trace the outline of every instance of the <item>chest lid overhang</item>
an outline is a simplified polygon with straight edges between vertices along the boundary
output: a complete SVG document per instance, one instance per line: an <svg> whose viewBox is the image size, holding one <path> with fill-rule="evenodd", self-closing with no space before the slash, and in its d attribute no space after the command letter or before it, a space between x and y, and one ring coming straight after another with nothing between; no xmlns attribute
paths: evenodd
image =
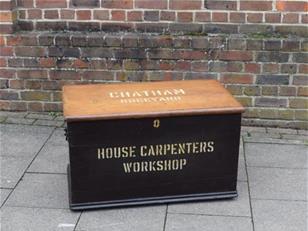
<svg viewBox="0 0 308 231"><path fill-rule="evenodd" d="M94 120L115 119L138 118L157 117L214 114L230 114L245 112L243 107L217 80L186 80L182 81L167 81L157 82L135 83L96 84L80 85L68 85L63 87L63 108L66 121L81 121Z"/></svg>

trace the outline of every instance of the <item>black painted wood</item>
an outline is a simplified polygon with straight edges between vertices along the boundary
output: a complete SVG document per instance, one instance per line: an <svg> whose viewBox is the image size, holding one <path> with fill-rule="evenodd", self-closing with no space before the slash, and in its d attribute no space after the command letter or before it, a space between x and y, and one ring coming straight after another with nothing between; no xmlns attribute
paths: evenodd
<svg viewBox="0 0 308 231"><path fill-rule="evenodd" d="M241 114L221 115L185 116L158 118L160 123L158 128L153 127L153 118L91 121L67 122L67 135L70 153L70 166L68 170L70 198L70 206L72 210L146 204L157 204L169 202L175 202L222 198L229 198L237 195L236 190ZM204 153L140 157L138 151L140 146L145 145L170 144L177 143L198 142L203 141L214 141L214 151ZM186 163L182 170L162 171L153 171L133 173L124 173L123 163L134 162L168 160L178 160L185 159ZM107 147L121 147L135 145L137 152L135 158L104 159L98 159L97 149Z"/></svg>

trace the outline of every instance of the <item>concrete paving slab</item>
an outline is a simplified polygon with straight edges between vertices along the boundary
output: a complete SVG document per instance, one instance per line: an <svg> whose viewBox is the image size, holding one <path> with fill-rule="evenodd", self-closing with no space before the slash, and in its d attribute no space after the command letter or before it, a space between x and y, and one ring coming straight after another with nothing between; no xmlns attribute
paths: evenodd
<svg viewBox="0 0 308 231"><path fill-rule="evenodd" d="M0 111L0 116L13 117L19 118L23 118L29 113L27 112L14 112L4 111Z"/></svg>
<svg viewBox="0 0 308 231"><path fill-rule="evenodd" d="M17 125L5 124L1 124L0 127L1 150L0 154L1 156L18 157L23 156L32 157L37 154L37 153L52 132L54 128L35 126Z"/></svg>
<svg viewBox="0 0 308 231"><path fill-rule="evenodd" d="M96 211L89 211L82 213L81 217L78 223L76 231L115 231L163 231L164 222L166 211L166 206L152 206L150 207L141 207L120 209L116 209Z"/></svg>
<svg viewBox="0 0 308 231"><path fill-rule="evenodd" d="M7 118L8 117L2 116L0 116L0 123L4 123Z"/></svg>
<svg viewBox="0 0 308 231"><path fill-rule="evenodd" d="M308 168L308 147L304 145L270 144L252 143L246 143L245 146L247 165L250 166L273 167L296 168Z"/></svg>
<svg viewBox="0 0 308 231"><path fill-rule="evenodd" d="M4 206L3 205L3 204L9 195L12 190L10 189L4 189L0 188L0 207Z"/></svg>
<svg viewBox="0 0 308 231"><path fill-rule="evenodd" d="M281 135L277 133L268 133L256 132L252 132L250 133L249 133L248 137L253 138L265 138L280 139L281 137Z"/></svg>
<svg viewBox="0 0 308 231"><path fill-rule="evenodd" d="M284 201L262 200L252 200L252 206L254 217L254 221L255 231L301 231L307 230L307 202L289 201Z"/></svg>
<svg viewBox="0 0 308 231"><path fill-rule="evenodd" d="M308 136L308 130L298 130L298 134L301 135L303 135Z"/></svg>
<svg viewBox="0 0 308 231"><path fill-rule="evenodd" d="M238 181L247 181L247 176L245 164L244 149L244 143L242 138L240 141L239 153L238 170Z"/></svg>
<svg viewBox="0 0 308 231"><path fill-rule="evenodd" d="M52 120L56 117L48 114L42 113L30 113L24 118L35 119L41 119L48 120Z"/></svg>
<svg viewBox="0 0 308 231"><path fill-rule="evenodd" d="M245 160L243 160L239 159L238 168L238 176L237 180L241 182L243 181L247 181L248 178L247 175L245 163Z"/></svg>
<svg viewBox="0 0 308 231"><path fill-rule="evenodd" d="M30 125L34 123L35 119L18 118L12 117L8 117L5 121L6 123L11 124L17 124Z"/></svg>
<svg viewBox="0 0 308 231"><path fill-rule="evenodd" d="M67 165L69 162L69 155L68 144L65 138L63 129L56 129L51 137L40 152L28 170L29 172L33 172L56 173L66 173Z"/></svg>
<svg viewBox="0 0 308 231"><path fill-rule="evenodd" d="M64 121L64 116L58 116L54 119L60 121Z"/></svg>
<svg viewBox="0 0 308 231"><path fill-rule="evenodd" d="M250 132L248 133L253 132L259 132L266 133L266 128L264 127L255 127L245 126L241 126L241 131L246 132Z"/></svg>
<svg viewBox="0 0 308 231"><path fill-rule="evenodd" d="M1 156L0 159L1 163L0 172L0 187L5 188L14 188L24 173L31 162L32 159L28 157L17 157Z"/></svg>
<svg viewBox="0 0 308 231"><path fill-rule="evenodd" d="M25 174L24 178L18 185L13 192L5 204L8 206L33 207L40 208L61 208L68 209L68 202L67 175L57 174Z"/></svg>
<svg viewBox="0 0 308 231"><path fill-rule="evenodd" d="M281 144L305 144L305 142L304 140L300 140L284 139L267 138L265 137L251 137L245 136L247 137L243 137L245 143L249 142L250 143L258 143Z"/></svg>
<svg viewBox="0 0 308 231"><path fill-rule="evenodd" d="M248 175L251 197L255 199L273 199L296 200L307 200L307 169L294 169L272 168L248 167Z"/></svg>
<svg viewBox="0 0 308 231"><path fill-rule="evenodd" d="M169 205L168 209L168 213L176 213L193 214L214 215L237 216L245 216L250 217L251 215L250 210L250 206L248 192L248 186L246 182L238 182L237 189L238 187L238 192L239 196L237 198L226 200L220 200L203 202L195 203L185 203L179 204Z"/></svg>
<svg viewBox="0 0 308 231"><path fill-rule="evenodd" d="M53 231L57 230L66 231L73 231L76 225L80 213L73 213L68 210L60 209L51 209L33 208L11 207L4 207L1 217L1 222L2 230L9 231Z"/></svg>
<svg viewBox="0 0 308 231"><path fill-rule="evenodd" d="M269 133L273 133L288 134L297 134L297 130L293 129L276 128L275 128L267 128L267 132Z"/></svg>
<svg viewBox="0 0 308 231"><path fill-rule="evenodd" d="M308 143L308 137L303 135L302 135L286 134L284 135L282 135L283 140L284 139L291 140L301 140L307 143L306 144Z"/></svg>
<svg viewBox="0 0 308 231"><path fill-rule="evenodd" d="M253 231L251 218L245 217L236 217L214 216L194 215L178 214L168 214L167 219L166 227L165 231Z"/></svg>
<svg viewBox="0 0 308 231"><path fill-rule="evenodd" d="M34 125L49 126L56 127L60 127L64 125L64 122L63 121L47 120L39 120L41 119L37 120L34 123Z"/></svg>

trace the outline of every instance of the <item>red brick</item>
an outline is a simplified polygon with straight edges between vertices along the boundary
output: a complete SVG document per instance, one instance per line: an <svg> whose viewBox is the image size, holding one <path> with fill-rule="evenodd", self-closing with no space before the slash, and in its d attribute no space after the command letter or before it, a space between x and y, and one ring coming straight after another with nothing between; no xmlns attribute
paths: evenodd
<svg viewBox="0 0 308 231"><path fill-rule="evenodd" d="M14 36L7 36L7 46L15 46L19 45L21 41L21 37L17 35L12 35Z"/></svg>
<svg viewBox="0 0 308 231"><path fill-rule="evenodd" d="M280 96L295 96L296 94L296 89L295 87L285 86L280 86L279 93Z"/></svg>
<svg viewBox="0 0 308 231"><path fill-rule="evenodd" d="M112 20L119 21L124 21L125 19L125 11L114 10L111 12Z"/></svg>
<svg viewBox="0 0 308 231"><path fill-rule="evenodd" d="M304 23L308 23L308 14L304 14L306 15L302 15L302 19L301 22Z"/></svg>
<svg viewBox="0 0 308 231"><path fill-rule="evenodd" d="M12 12L10 11L6 12L0 12L0 22L12 22Z"/></svg>
<svg viewBox="0 0 308 231"><path fill-rule="evenodd" d="M18 78L25 79L47 79L47 71L43 70L18 70L17 73Z"/></svg>
<svg viewBox="0 0 308 231"><path fill-rule="evenodd" d="M69 71L51 70L50 73L50 79L53 80L80 80L80 73L76 71Z"/></svg>
<svg viewBox="0 0 308 231"><path fill-rule="evenodd" d="M36 6L39 8L66 8L67 6L67 1L65 0L36 0Z"/></svg>
<svg viewBox="0 0 308 231"><path fill-rule="evenodd" d="M279 65L277 64L263 64L263 73L278 73L279 69Z"/></svg>
<svg viewBox="0 0 308 231"><path fill-rule="evenodd" d="M2 68L1 70L0 68L0 78L4 78L8 79L6 78L11 78L15 77L15 75L16 71L11 69Z"/></svg>
<svg viewBox="0 0 308 231"><path fill-rule="evenodd" d="M0 35L0 46L4 46L5 44L5 39L3 35Z"/></svg>
<svg viewBox="0 0 308 231"><path fill-rule="evenodd" d="M203 0L188 0L190 1L184 0L169 0L169 5L170 9L181 10L188 10L201 9Z"/></svg>
<svg viewBox="0 0 308 231"><path fill-rule="evenodd" d="M261 64L253 63L246 63L245 66L245 72L252 73L260 73L261 66L259 65Z"/></svg>
<svg viewBox="0 0 308 231"><path fill-rule="evenodd" d="M42 112L43 110L43 104L40 102L28 102L28 111L35 112Z"/></svg>
<svg viewBox="0 0 308 231"><path fill-rule="evenodd" d="M32 8L34 7L33 2L33 0L17 0L17 3L18 7L28 8Z"/></svg>
<svg viewBox="0 0 308 231"><path fill-rule="evenodd" d="M46 52L47 54L45 47L31 47L27 46L29 47L15 47L15 52L16 56L31 57L39 57L46 56Z"/></svg>
<svg viewBox="0 0 308 231"><path fill-rule="evenodd" d="M302 12L307 12L308 10L308 4L307 2L299 1L277 1L276 4L276 9L279 11L287 11Z"/></svg>
<svg viewBox="0 0 308 231"><path fill-rule="evenodd" d="M61 19L74 19L75 17L75 12L74 10L70 10L62 9L60 12Z"/></svg>
<svg viewBox="0 0 308 231"><path fill-rule="evenodd" d="M239 62L227 62L226 65L226 72L241 72L243 69L243 64Z"/></svg>
<svg viewBox="0 0 308 231"><path fill-rule="evenodd" d="M85 61L80 59L76 59L75 61L74 59L73 65L75 68L84 69L84 68L88 68L88 62Z"/></svg>
<svg viewBox="0 0 308 231"><path fill-rule="evenodd" d="M209 0L205 1L205 8L213 10L236 10L237 8L237 2L235 1L222 1L212 0Z"/></svg>
<svg viewBox="0 0 308 231"><path fill-rule="evenodd" d="M33 80L29 80L25 81L25 88L28 89L41 89L42 83L41 81Z"/></svg>
<svg viewBox="0 0 308 231"><path fill-rule="evenodd" d="M109 18L109 11L107 10L95 10L94 13L94 19L103 20L108 20Z"/></svg>
<svg viewBox="0 0 308 231"><path fill-rule="evenodd" d="M44 14L44 18L49 19L57 19L59 18L58 11L56 10L45 10Z"/></svg>
<svg viewBox="0 0 308 231"><path fill-rule="evenodd" d="M174 68L176 70L190 71L191 67L191 62L187 61L177 61Z"/></svg>
<svg viewBox="0 0 308 231"><path fill-rule="evenodd" d="M178 22L192 22L193 17L192 12L178 12L177 15Z"/></svg>
<svg viewBox="0 0 308 231"><path fill-rule="evenodd" d="M300 96L304 96L307 97L308 95L308 87L299 87L298 90L298 94L296 95Z"/></svg>
<svg viewBox="0 0 308 231"><path fill-rule="evenodd" d="M268 11L272 10L272 1L240 1L240 10L244 10L259 11Z"/></svg>
<svg viewBox="0 0 308 231"><path fill-rule="evenodd" d="M299 15L295 13L287 13L289 14L284 14L282 18L282 22L285 23L298 23L299 21Z"/></svg>
<svg viewBox="0 0 308 231"><path fill-rule="evenodd" d="M25 111L27 110L27 106L25 102L11 101L0 101L0 109L3 110L20 111Z"/></svg>
<svg viewBox="0 0 308 231"><path fill-rule="evenodd" d="M299 73L301 73L308 74L308 64L300 64L299 67Z"/></svg>
<svg viewBox="0 0 308 231"><path fill-rule="evenodd" d="M60 81L43 81L42 84L42 89L47 90L61 90L62 86L60 83Z"/></svg>
<svg viewBox="0 0 308 231"><path fill-rule="evenodd" d="M208 71L208 63L206 62L199 61L195 61L193 62L192 62L191 66L191 70L193 71L200 72L204 72Z"/></svg>
<svg viewBox="0 0 308 231"><path fill-rule="evenodd" d="M29 9L28 12L28 19L41 19L42 17L42 10L38 9Z"/></svg>
<svg viewBox="0 0 308 231"><path fill-rule="evenodd" d="M209 12L196 12L196 17L195 15L196 21L201 22L210 22L211 20L211 13Z"/></svg>
<svg viewBox="0 0 308 231"><path fill-rule="evenodd" d="M94 71L90 70L92 71L84 71L83 75L83 79L86 80L114 80L114 72L108 71L100 71L96 70Z"/></svg>
<svg viewBox="0 0 308 231"><path fill-rule="evenodd" d="M180 50L176 50L178 51L174 51L173 56L176 59L186 59L195 60L204 59L206 56L206 52L202 51L193 50L193 51L186 50L182 51Z"/></svg>
<svg viewBox="0 0 308 231"><path fill-rule="evenodd" d="M246 13L245 15L245 13L231 12L230 13L230 22L237 22L235 23L245 22Z"/></svg>
<svg viewBox="0 0 308 231"><path fill-rule="evenodd" d="M103 8L113 8L128 9L132 9L133 7L133 0L105 0L101 2L102 9Z"/></svg>
<svg viewBox="0 0 308 231"><path fill-rule="evenodd" d="M9 23L10 24L0 24L0 30L2 34L12 34L13 32L13 24Z"/></svg>
<svg viewBox="0 0 308 231"><path fill-rule="evenodd" d="M253 82L253 76L248 74L223 74L221 77L221 81L224 83L229 83L246 84L252 84Z"/></svg>
<svg viewBox="0 0 308 231"><path fill-rule="evenodd" d="M24 89L24 80L20 80L12 79L10 80L9 81L9 87L13 89Z"/></svg>
<svg viewBox="0 0 308 231"><path fill-rule="evenodd" d="M154 37L154 39L152 41L153 46L156 47L172 47L173 42L172 37L168 36L157 36L159 37Z"/></svg>
<svg viewBox="0 0 308 231"><path fill-rule="evenodd" d="M56 60L53 58L41 58L39 61L41 67L46 68L52 68L56 66Z"/></svg>
<svg viewBox="0 0 308 231"><path fill-rule="evenodd" d="M175 12L169 11L161 11L160 18L160 20L167 21L174 21L175 19Z"/></svg>
<svg viewBox="0 0 308 231"><path fill-rule="evenodd" d="M140 11L130 11L132 12L127 12L127 17L128 21L142 21L142 12Z"/></svg>
<svg viewBox="0 0 308 231"><path fill-rule="evenodd" d="M219 56L220 59L223 60L241 61L251 61L252 59L252 52L244 51L222 51Z"/></svg>
<svg viewBox="0 0 308 231"><path fill-rule="evenodd" d="M90 8L99 7L100 3L100 0L70 0L70 7L85 8Z"/></svg>
<svg viewBox="0 0 308 231"><path fill-rule="evenodd" d="M147 21L159 21L159 11L144 11L144 20Z"/></svg>
<svg viewBox="0 0 308 231"><path fill-rule="evenodd" d="M19 96L18 97L18 92L16 91L14 91L6 89L0 89L0 99L9 100L18 100Z"/></svg>
<svg viewBox="0 0 308 231"><path fill-rule="evenodd" d="M54 112L57 111L63 111L63 104L61 103L49 103L45 102L43 106L44 108L43 110L47 112L50 111Z"/></svg>
<svg viewBox="0 0 308 231"><path fill-rule="evenodd" d="M12 4L11 0L3 0L1 1L0 2L0 10L11 10L12 9L12 5L11 2ZM30 0L29 2L31 2Z"/></svg>
<svg viewBox="0 0 308 231"><path fill-rule="evenodd" d="M261 13L248 13L247 16L247 21L251 23L258 23L262 22L263 18L263 14Z"/></svg>
<svg viewBox="0 0 308 231"><path fill-rule="evenodd" d="M175 63L172 61L163 61L163 60L159 62L159 66L161 70L170 70L174 69Z"/></svg>
<svg viewBox="0 0 308 231"><path fill-rule="evenodd" d="M213 12L212 15L212 21L215 22L226 22L228 21L228 17L227 13L219 12Z"/></svg>
<svg viewBox="0 0 308 231"><path fill-rule="evenodd" d="M78 10L76 13L77 16L77 20L90 20L91 18L91 11L89 10Z"/></svg>
<svg viewBox="0 0 308 231"><path fill-rule="evenodd" d="M11 47L0 47L0 56L12 56L13 54L13 48Z"/></svg>
<svg viewBox="0 0 308 231"><path fill-rule="evenodd" d="M0 58L0 67L6 67L7 65L6 59L4 58Z"/></svg>
<svg viewBox="0 0 308 231"><path fill-rule="evenodd" d="M280 23L281 21L281 13L266 13L265 16L265 22L270 23Z"/></svg>
<svg viewBox="0 0 308 231"><path fill-rule="evenodd" d="M135 6L136 8L153 9L167 9L168 5L168 1L166 0L135 0Z"/></svg>
<svg viewBox="0 0 308 231"><path fill-rule="evenodd" d="M51 93L44 91L22 91L21 93L21 97L23 100L32 101L49 101L51 97Z"/></svg>

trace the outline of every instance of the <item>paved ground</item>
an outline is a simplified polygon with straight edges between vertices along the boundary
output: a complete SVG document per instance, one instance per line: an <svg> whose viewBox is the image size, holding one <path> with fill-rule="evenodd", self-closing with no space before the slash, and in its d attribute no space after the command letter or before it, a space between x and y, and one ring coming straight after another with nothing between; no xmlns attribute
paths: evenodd
<svg viewBox="0 0 308 231"><path fill-rule="evenodd" d="M307 231L307 170L308 166L307 131L302 131L282 129L243 127L240 156L238 184L239 198L232 200L158 206L138 207L122 209L102 210L86 212L71 212L68 208L66 169L68 161L68 150L63 131L63 118L59 115L45 115L21 113L10 113L0 112L1 144L1 176L0 186L1 200L1 231L52 231L56 230L101 231L225 231Z"/></svg>

